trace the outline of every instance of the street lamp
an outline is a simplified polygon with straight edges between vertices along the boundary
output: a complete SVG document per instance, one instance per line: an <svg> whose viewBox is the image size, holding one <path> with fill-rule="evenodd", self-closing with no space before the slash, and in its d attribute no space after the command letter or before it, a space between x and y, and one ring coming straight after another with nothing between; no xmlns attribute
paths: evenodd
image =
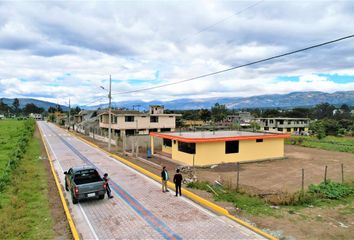
<svg viewBox="0 0 354 240"><path fill-rule="evenodd" d="M108 142L108 151L111 151L111 76L110 74L110 79L109 88L108 92L109 92L108 96L109 100L109 128L108 139L109 137ZM102 86L100 86L102 89L107 91L107 89L106 89Z"/></svg>

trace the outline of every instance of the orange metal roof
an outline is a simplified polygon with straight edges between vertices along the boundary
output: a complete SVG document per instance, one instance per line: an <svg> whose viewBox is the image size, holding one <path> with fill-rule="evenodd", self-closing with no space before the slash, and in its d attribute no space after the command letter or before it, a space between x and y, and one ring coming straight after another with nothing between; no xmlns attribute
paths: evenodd
<svg viewBox="0 0 354 240"><path fill-rule="evenodd" d="M221 142L225 141L242 140L264 139L279 138L289 138L291 134L265 134L261 135L241 136L236 136L218 137L198 138L194 138L178 136L155 132L150 132L150 136L151 136L168 139L181 141L182 142L192 143L205 142Z"/></svg>

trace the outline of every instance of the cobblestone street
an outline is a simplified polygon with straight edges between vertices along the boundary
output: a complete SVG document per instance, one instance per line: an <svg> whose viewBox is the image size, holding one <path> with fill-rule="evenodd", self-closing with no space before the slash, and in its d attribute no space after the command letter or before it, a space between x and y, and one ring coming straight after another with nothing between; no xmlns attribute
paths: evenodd
<svg viewBox="0 0 354 240"><path fill-rule="evenodd" d="M82 201L77 205L72 205L70 194L66 193L66 197L69 202L74 221L81 237L85 239L264 239L261 236L231 220L223 216L219 216L200 206L185 197L175 197L173 191L162 193L160 184L118 161L102 151L91 146L53 125L41 121L39 124L52 156L53 162L61 182L64 187L64 176L63 172L74 166L87 165L93 165L98 169L101 175L105 172L109 173L114 198L112 199Z"/></svg>

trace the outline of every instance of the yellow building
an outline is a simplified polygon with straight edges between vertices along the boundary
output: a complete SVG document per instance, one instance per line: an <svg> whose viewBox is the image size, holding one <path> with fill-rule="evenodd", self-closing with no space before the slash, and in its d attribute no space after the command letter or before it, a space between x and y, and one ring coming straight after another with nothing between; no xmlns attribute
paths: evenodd
<svg viewBox="0 0 354 240"><path fill-rule="evenodd" d="M165 133L151 132L150 135L152 154L154 154L154 150L153 141L155 137L162 138L163 140L162 152L169 154L173 160L185 163L187 165L203 166L215 164L235 162L240 162L284 158L284 139L290 136L287 134L272 134L248 132L236 131L221 131L209 132L171 132Z"/></svg>

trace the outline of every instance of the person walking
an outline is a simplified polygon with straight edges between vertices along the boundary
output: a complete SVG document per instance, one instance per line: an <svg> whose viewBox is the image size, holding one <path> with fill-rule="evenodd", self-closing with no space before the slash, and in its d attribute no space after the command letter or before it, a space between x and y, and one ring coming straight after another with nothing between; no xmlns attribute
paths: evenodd
<svg viewBox="0 0 354 240"><path fill-rule="evenodd" d="M169 192L169 191L167 187L167 183L169 178L168 171L167 171L165 166L164 165L161 173L162 183L162 192Z"/></svg>
<svg viewBox="0 0 354 240"><path fill-rule="evenodd" d="M112 193L111 195L111 190L109 184L109 180L108 175L109 174L105 173L103 178L104 182L105 180L104 187L107 193L109 199L110 197L110 199L113 198Z"/></svg>
<svg viewBox="0 0 354 240"><path fill-rule="evenodd" d="M180 170L178 169L177 168L176 173L174 176L173 182L175 183L176 193L175 197L176 196L177 198L178 194L178 192L180 196L182 195L181 192L181 186L183 178L181 174L180 175Z"/></svg>

